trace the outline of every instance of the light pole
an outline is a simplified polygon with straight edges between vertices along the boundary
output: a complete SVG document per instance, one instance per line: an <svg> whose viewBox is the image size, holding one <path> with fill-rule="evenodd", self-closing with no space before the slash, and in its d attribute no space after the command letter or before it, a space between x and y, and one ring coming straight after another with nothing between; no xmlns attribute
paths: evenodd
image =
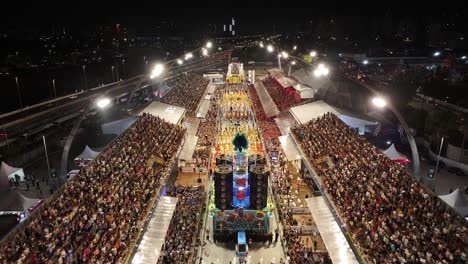
<svg viewBox="0 0 468 264"><path fill-rule="evenodd" d="M84 65L82 65L82 67L84 78L84 86L85 90L87 88L87 84L86 71L86 66Z"/></svg>
<svg viewBox="0 0 468 264"><path fill-rule="evenodd" d="M112 77L112 81L113 83L115 79L114 76L114 70L115 66L111 66Z"/></svg>
<svg viewBox="0 0 468 264"><path fill-rule="evenodd" d="M417 146L412 133L408 125L402 116L396 108L391 104L387 103L387 101L381 97L376 97L372 99L372 103L376 106L380 108L388 107L397 118L400 123L402 126L407 136L408 142L409 142L412 154L413 162L413 172L414 176L418 181L420 178L420 165L419 154L417 148Z"/></svg>
<svg viewBox="0 0 468 264"><path fill-rule="evenodd" d="M293 61L289 64L288 75L289 77L291 73L291 70L292 66L290 65L295 65L296 63L297 62Z"/></svg>
<svg viewBox="0 0 468 264"><path fill-rule="evenodd" d="M442 137L441 140L441 142L438 154L436 165L436 170L434 174L434 181L435 183L435 179L438 172L439 163L442 149L444 140L444 137ZM435 190L435 187L434 188Z"/></svg>
<svg viewBox="0 0 468 264"><path fill-rule="evenodd" d="M278 66L281 72L282 69L281 62L281 54L279 54L277 55L278 61Z"/></svg>
<svg viewBox="0 0 468 264"><path fill-rule="evenodd" d="M57 96L56 93L56 89L55 80L54 78L52 81L54 92L54 98L58 97Z"/></svg>
<svg viewBox="0 0 468 264"><path fill-rule="evenodd" d="M123 72L123 79L127 78L126 77L125 63L125 59L122 60Z"/></svg>
<svg viewBox="0 0 468 264"><path fill-rule="evenodd" d="M20 108L21 110L23 107L22 98L20 90L18 81L18 77L15 77L16 84L18 93Z"/></svg>
<svg viewBox="0 0 468 264"><path fill-rule="evenodd" d="M47 183L50 184L50 179L51 175L49 159L48 160L48 155L46 143L45 137L43 134L43 141L45 153L47 165L48 172Z"/></svg>

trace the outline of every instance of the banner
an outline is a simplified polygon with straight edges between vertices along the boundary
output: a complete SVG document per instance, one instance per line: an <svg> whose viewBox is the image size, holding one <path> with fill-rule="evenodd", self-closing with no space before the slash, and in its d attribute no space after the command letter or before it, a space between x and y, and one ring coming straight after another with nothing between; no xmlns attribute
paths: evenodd
<svg viewBox="0 0 468 264"><path fill-rule="evenodd" d="M262 211L254 210L249 210L238 209L234 210L216 211L213 219L214 229L217 230L240 231L250 230L257 231L264 231L268 230L269 226L269 218L266 212Z"/></svg>
<svg viewBox="0 0 468 264"><path fill-rule="evenodd" d="M301 235L317 235L319 232L317 227L313 226L289 226L288 229L296 232Z"/></svg>
<svg viewBox="0 0 468 264"><path fill-rule="evenodd" d="M305 207L306 208L296 207L292 207L288 209L292 214L310 214L310 212L309 208Z"/></svg>

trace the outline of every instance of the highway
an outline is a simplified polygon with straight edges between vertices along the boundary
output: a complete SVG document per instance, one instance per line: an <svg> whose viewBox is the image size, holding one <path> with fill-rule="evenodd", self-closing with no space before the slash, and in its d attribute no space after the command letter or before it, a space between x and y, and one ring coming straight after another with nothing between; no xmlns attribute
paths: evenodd
<svg viewBox="0 0 468 264"><path fill-rule="evenodd" d="M152 83L146 75L139 75L130 79L113 83L72 94L44 102L18 110L0 115L0 130L8 135L8 143L12 143L16 139L20 137L24 138L47 129L55 125L59 125L63 122L76 118L91 104L98 98L105 95L106 97L115 98L128 93L132 94L136 91L150 87ZM172 67L165 78L159 81L164 81L175 77L185 72L203 70L217 65L225 61L227 51L219 53L207 58L202 58L180 66ZM7 140L0 141L0 147L6 144Z"/></svg>
<svg viewBox="0 0 468 264"><path fill-rule="evenodd" d="M37 130L42 130L41 126L45 127L50 124L54 124L55 121L60 122L66 121L64 117L80 112L90 103L100 96L105 93L118 95L134 88L136 83L140 82L145 77L141 75L131 79L114 83L104 86L94 88L81 92L44 102L30 107L5 114L0 116L0 128L7 132L9 138L20 136L26 136Z"/></svg>

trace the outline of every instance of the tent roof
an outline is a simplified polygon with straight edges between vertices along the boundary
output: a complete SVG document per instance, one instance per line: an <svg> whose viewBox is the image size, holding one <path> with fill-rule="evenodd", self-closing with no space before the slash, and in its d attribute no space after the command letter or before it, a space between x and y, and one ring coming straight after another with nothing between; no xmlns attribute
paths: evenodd
<svg viewBox="0 0 468 264"><path fill-rule="evenodd" d="M311 89L309 86L303 84L297 83L293 86L295 90L299 91L299 92L304 90Z"/></svg>
<svg viewBox="0 0 468 264"><path fill-rule="evenodd" d="M460 190L458 187L456 190L449 194L439 196L440 200L441 199L450 206L456 211L463 216L467 215L468 213L468 201L464 194Z"/></svg>
<svg viewBox="0 0 468 264"><path fill-rule="evenodd" d="M13 167L2 161L0 171L0 190L10 190L10 184L8 176L18 171L23 170L20 168Z"/></svg>
<svg viewBox="0 0 468 264"><path fill-rule="evenodd" d="M271 77L273 77L274 78L283 76L282 72L278 69L277 68L274 68L266 70L270 73Z"/></svg>
<svg viewBox="0 0 468 264"><path fill-rule="evenodd" d="M182 107L175 106L159 102L152 102L152 103L142 110L139 114L140 115L144 113L148 113L152 115L157 116L172 124L178 124L184 115L186 111L186 109Z"/></svg>
<svg viewBox="0 0 468 264"><path fill-rule="evenodd" d="M304 124L313 119L320 117L326 113L331 112L337 116L341 114L335 109L335 108L321 100L315 102L302 105L293 107L289 110L294 117L300 124Z"/></svg>
<svg viewBox="0 0 468 264"><path fill-rule="evenodd" d="M295 83L294 81L286 77L282 76L280 77L275 77L276 81L284 88L292 87Z"/></svg>
<svg viewBox="0 0 468 264"><path fill-rule="evenodd" d="M389 148L382 152L386 155L386 156L392 160L402 160L407 159L407 157L396 150L396 149L393 143Z"/></svg>
<svg viewBox="0 0 468 264"><path fill-rule="evenodd" d="M285 135L287 136L282 136L278 137L278 138L283 149L286 157L288 161L298 160L302 158L301 157L300 153L292 139L290 135Z"/></svg>
<svg viewBox="0 0 468 264"><path fill-rule="evenodd" d="M353 119L357 119L361 120L361 123L371 124L375 124L375 122L370 120L374 119L364 114L357 113L343 109L332 106L321 100L318 101L293 107L289 110L298 123L304 124L329 112L333 113L335 115L341 119L344 115Z"/></svg>
<svg viewBox="0 0 468 264"><path fill-rule="evenodd" d="M36 204L39 200L40 199L34 199L28 198L22 195L22 194L15 190L8 190L10 191L6 191L0 192L0 211L23 211L27 210Z"/></svg>
<svg viewBox="0 0 468 264"><path fill-rule="evenodd" d="M325 78L316 78L309 74L303 68L296 71L291 74L295 79L304 84L305 84L311 88L317 90L325 86L329 85L329 81Z"/></svg>
<svg viewBox="0 0 468 264"><path fill-rule="evenodd" d="M100 152L95 151L90 148L86 144L85 148L82 153L75 158L75 159L82 160L91 160L95 158L99 155Z"/></svg>
<svg viewBox="0 0 468 264"><path fill-rule="evenodd" d="M21 170L23 168L18 168L11 166L6 163L2 161L0 172L0 176L1 175L3 176L4 174L8 176L16 172L17 171Z"/></svg>

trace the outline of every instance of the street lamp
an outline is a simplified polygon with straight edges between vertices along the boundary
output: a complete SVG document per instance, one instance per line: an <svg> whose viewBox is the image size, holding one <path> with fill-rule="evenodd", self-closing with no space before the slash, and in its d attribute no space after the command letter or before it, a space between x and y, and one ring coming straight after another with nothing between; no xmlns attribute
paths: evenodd
<svg viewBox="0 0 468 264"><path fill-rule="evenodd" d="M264 48L264 44L262 42L259 44L260 48Z"/></svg>
<svg viewBox="0 0 468 264"><path fill-rule="evenodd" d="M369 64L368 63L368 60L364 60L363 63L365 65Z"/></svg>
<svg viewBox="0 0 468 264"><path fill-rule="evenodd" d="M204 56L208 56L208 50L204 48L202 48L202 55Z"/></svg>
<svg viewBox="0 0 468 264"><path fill-rule="evenodd" d="M123 77L125 80L126 76L125 61L125 59L122 60L123 72Z"/></svg>
<svg viewBox="0 0 468 264"><path fill-rule="evenodd" d="M321 63L317 67L313 72L314 76L318 78L318 77L327 76L329 73L329 68L325 66L325 65Z"/></svg>
<svg viewBox="0 0 468 264"><path fill-rule="evenodd" d="M267 51L270 53L271 53L275 50L274 49L272 45L268 45L267 47Z"/></svg>
<svg viewBox="0 0 468 264"><path fill-rule="evenodd" d="M380 97L376 97L371 100L374 105L380 108L388 107L393 113L397 118L404 130L407 136L408 142L409 142L412 153L413 161L413 172L414 176L418 181L420 177L420 167L419 154L417 148L417 146L412 133L408 125L402 116L397 109L393 107L393 105L387 102L384 98Z"/></svg>
<svg viewBox="0 0 468 264"><path fill-rule="evenodd" d="M315 51L311 51L309 55L312 57L316 57L317 56L317 52Z"/></svg>
<svg viewBox="0 0 468 264"><path fill-rule="evenodd" d="M297 46L295 46L294 45L293 50L296 50L297 48Z"/></svg>
<svg viewBox="0 0 468 264"><path fill-rule="evenodd" d="M84 65L82 65L83 72L84 78L84 85L85 89L87 88L87 84L86 71L86 66Z"/></svg>
<svg viewBox="0 0 468 264"><path fill-rule="evenodd" d="M150 79L153 79L160 76L164 70L164 66L161 64L156 64L150 75Z"/></svg>
<svg viewBox="0 0 468 264"><path fill-rule="evenodd" d="M188 60L192 58L193 56L193 54L191 53L187 53L185 56L185 60Z"/></svg>
<svg viewBox="0 0 468 264"><path fill-rule="evenodd" d="M113 83L115 79L114 78L114 70L115 66L111 66L112 77L112 81Z"/></svg>
<svg viewBox="0 0 468 264"><path fill-rule="evenodd" d="M282 50L281 55L284 59L287 59L289 55L288 54L287 52L283 51Z"/></svg>
<svg viewBox="0 0 468 264"><path fill-rule="evenodd" d="M297 63L295 61L291 61L291 62L288 67L288 76L290 76L291 72L291 70L292 66L290 65L294 65Z"/></svg>
<svg viewBox="0 0 468 264"><path fill-rule="evenodd" d="M102 109L108 106L109 104L110 106L111 100L108 98L102 98L98 100L97 99L96 105L100 108Z"/></svg>
<svg viewBox="0 0 468 264"><path fill-rule="evenodd" d="M206 45L206 48L212 48L212 46L213 46L211 41L208 41Z"/></svg>
<svg viewBox="0 0 468 264"><path fill-rule="evenodd" d="M184 64L183 63L183 60L181 59L177 59L177 63L180 65Z"/></svg>
<svg viewBox="0 0 468 264"><path fill-rule="evenodd" d="M434 57L438 57L441 53L438 51L434 52L433 55Z"/></svg>
<svg viewBox="0 0 468 264"><path fill-rule="evenodd" d="M277 55L278 61L278 66L280 70L282 70L281 61L281 59L282 55L280 54Z"/></svg>
<svg viewBox="0 0 468 264"><path fill-rule="evenodd" d="M18 97L19 99L20 109L24 108L23 107L22 98L20 90L18 81L18 77L15 77L16 84L18 93Z"/></svg>
<svg viewBox="0 0 468 264"><path fill-rule="evenodd" d="M52 81L54 93L54 98L58 97L57 96L56 93L56 89L55 80L54 78Z"/></svg>

